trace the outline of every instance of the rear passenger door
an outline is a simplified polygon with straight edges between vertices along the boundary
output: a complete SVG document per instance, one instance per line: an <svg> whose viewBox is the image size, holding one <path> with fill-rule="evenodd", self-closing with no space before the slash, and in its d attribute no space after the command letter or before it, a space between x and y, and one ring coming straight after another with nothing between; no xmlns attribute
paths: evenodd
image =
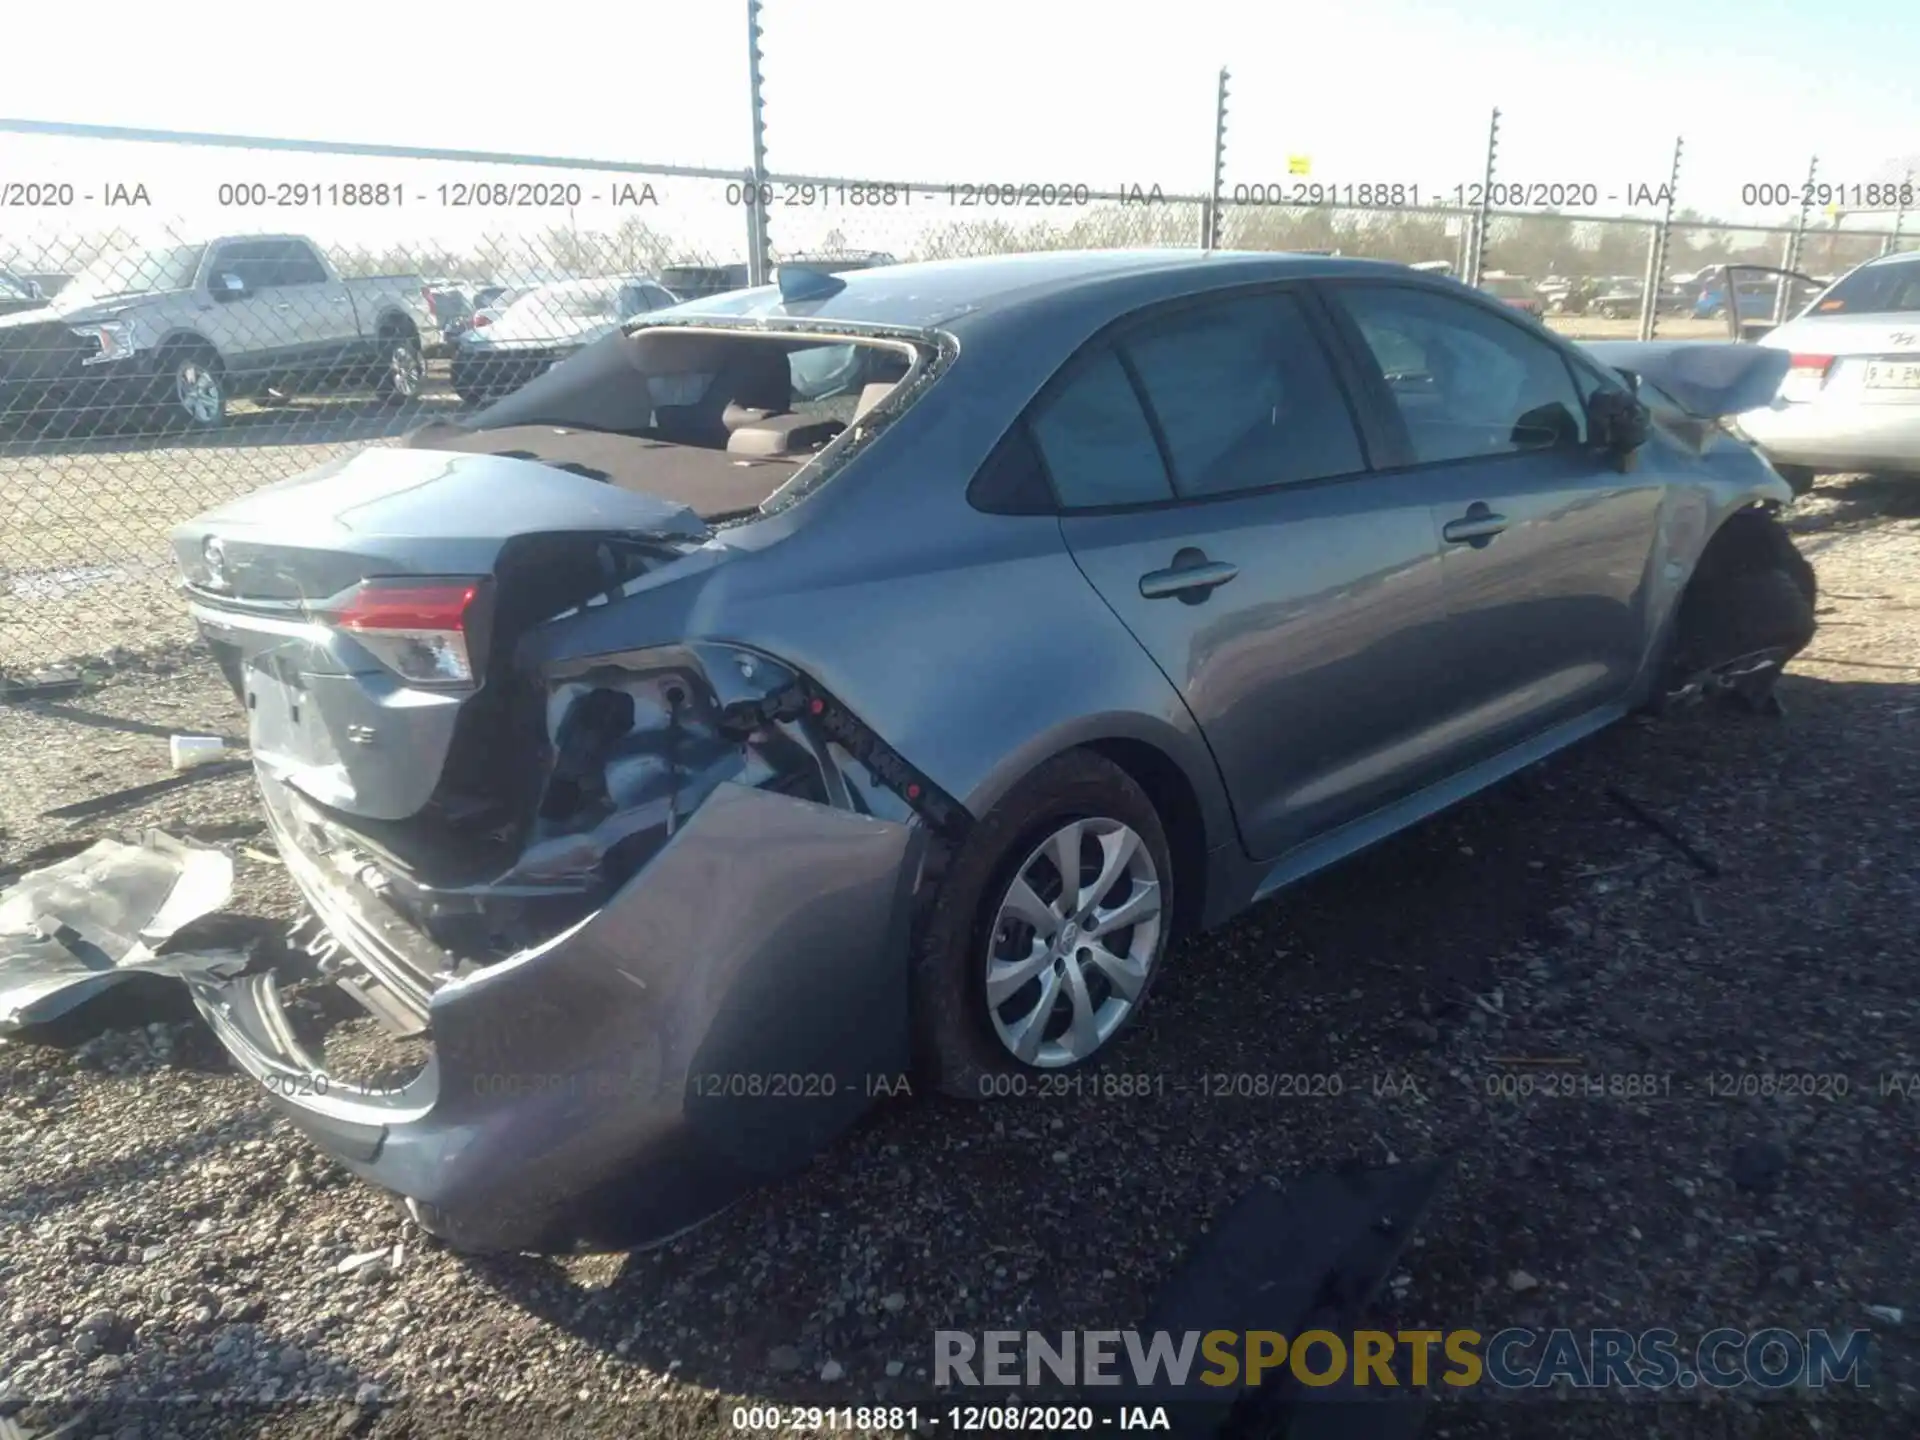
<svg viewBox="0 0 1920 1440"><path fill-rule="evenodd" d="M1448 612L1449 695L1466 763L1484 759L1558 724L1593 713L1624 698L1638 673L1644 647L1647 581L1662 497L1661 477L1642 468L1625 473L1589 439L1585 399L1597 388L1621 384L1599 365L1573 364L1558 346L1492 304L1427 286L1373 282L1326 282L1325 292L1363 363L1384 427L1381 458L1429 502L1440 538Z"/></svg>
<svg viewBox="0 0 1920 1440"><path fill-rule="evenodd" d="M206 272L213 303L204 316L205 325L231 376L271 375L288 358L297 357L296 338L286 316L275 309L274 283L277 272L274 241L236 240L219 245ZM245 294L235 298L223 287L227 276L237 276L246 286Z"/></svg>
<svg viewBox="0 0 1920 1440"><path fill-rule="evenodd" d="M1213 297L1150 313L1089 346L1043 392L1024 423L1054 490L1066 542L1084 574L1184 697L1221 767L1246 848L1257 858L1272 858L1437 776L1447 765L1435 691L1437 646L1446 622L1429 496L1416 479L1369 474L1366 450L1313 303L1289 288Z"/></svg>
<svg viewBox="0 0 1920 1440"><path fill-rule="evenodd" d="M334 279L308 241L289 237L272 243L271 294L275 312L290 330L295 355L301 367L301 384L316 386L339 379L339 371L351 363L364 362L371 350L371 337L361 337L355 310L345 282Z"/></svg>

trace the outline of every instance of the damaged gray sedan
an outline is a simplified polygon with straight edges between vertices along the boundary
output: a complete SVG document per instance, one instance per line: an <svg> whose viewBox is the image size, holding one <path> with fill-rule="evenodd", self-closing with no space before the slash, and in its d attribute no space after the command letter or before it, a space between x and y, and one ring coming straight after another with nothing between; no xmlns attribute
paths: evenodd
<svg viewBox="0 0 1920 1440"><path fill-rule="evenodd" d="M970 1098L1107 1057L1146 1001L1171 943L1633 711L1726 689L1756 701L1812 632L1813 576L1770 513L1788 487L1720 422L1778 385L1777 356L1748 346L1577 348L1477 291L1384 262L1184 251L1010 256L825 275L787 266L780 285L699 300L628 325L487 410L255 493L180 527L174 542L193 612L245 708L268 816L288 866L329 937L325 969L394 1033L423 1039L430 1057L410 1080L378 1091L328 1076L296 1039L272 975L194 981L201 1008L235 1058L317 1142L454 1243L481 1248L627 1244L672 1234L802 1162L908 1073Z"/></svg>

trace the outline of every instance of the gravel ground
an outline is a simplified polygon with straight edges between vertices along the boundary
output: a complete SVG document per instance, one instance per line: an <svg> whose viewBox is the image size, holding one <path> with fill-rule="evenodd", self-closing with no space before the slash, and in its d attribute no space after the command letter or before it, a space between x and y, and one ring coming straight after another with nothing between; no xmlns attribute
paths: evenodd
<svg viewBox="0 0 1920 1440"><path fill-rule="evenodd" d="M1454 1153L1457 1171L1372 1318L1385 1328L1665 1325L1692 1339L1716 1327L1874 1328L1882 1375L1865 1415L1825 1402L1791 1412L1733 1393L1648 1408L1624 1402L1449 1405L1428 1433L1450 1435L1905 1435L1920 1431L1920 1099L1882 1094L1884 1076L1920 1076L1915 854L1920 776L1920 491L1861 479L1823 487L1790 517L1823 582L1822 632L1782 686L1784 720L1721 714L1621 725L1174 953L1152 1004L1112 1067L1152 1081L1148 1098L890 1102L807 1171L665 1248L635 1256L462 1258L438 1247L274 1118L178 998L162 992L96 1003L59 1032L0 1042L0 1394L19 1402L171 1400L81 1433L209 1433L242 1423L218 1401L245 1399L244 1433L268 1435L480 1433L722 1433L737 1398L840 1404L927 1401L933 1330L1116 1328L1136 1324L1208 1220L1261 1179L1339 1162ZM236 707L205 664L187 655L147 661L66 702L0 706L0 854L14 869L150 824L227 846L238 864L230 928L271 937L295 911L285 872L263 852L247 777L210 779L110 819L70 824L40 818L47 807L166 773L164 733L231 731ZM1655 1099L1498 1096L1512 1057L1567 1057L1549 1069L1658 1077ZM1337 1099L1210 1099L1204 1075L1337 1074ZM1612 786L1681 829L1720 869L1711 877L1610 796ZM1831 1075L1824 1098L1739 1096L1742 1075ZM1872 1319L1868 1305L1900 1307L1904 1326Z"/></svg>

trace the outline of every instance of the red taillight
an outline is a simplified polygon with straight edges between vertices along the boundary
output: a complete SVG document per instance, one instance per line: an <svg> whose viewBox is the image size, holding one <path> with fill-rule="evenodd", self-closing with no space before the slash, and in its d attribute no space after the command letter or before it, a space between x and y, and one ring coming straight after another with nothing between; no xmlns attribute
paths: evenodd
<svg viewBox="0 0 1920 1440"><path fill-rule="evenodd" d="M1803 372L1824 377L1833 364L1835 357L1828 355L1792 354L1790 364L1790 373Z"/></svg>
<svg viewBox="0 0 1920 1440"><path fill-rule="evenodd" d="M482 328L492 323L492 317L484 314L476 314L471 321L471 328Z"/></svg>
<svg viewBox="0 0 1920 1440"><path fill-rule="evenodd" d="M345 604L325 617L332 625L349 633L382 663L405 679L428 684L469 685L474 677L466 630L468 612L479 590L479 581L462 580L423 583L370 581L362 585Z"/></svg>

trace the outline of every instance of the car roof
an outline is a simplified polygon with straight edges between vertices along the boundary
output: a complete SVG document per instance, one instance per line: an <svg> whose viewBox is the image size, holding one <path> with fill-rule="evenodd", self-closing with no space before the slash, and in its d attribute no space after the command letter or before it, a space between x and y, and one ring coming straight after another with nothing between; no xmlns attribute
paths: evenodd
<svg viewBox="0 0 1920 1440"><path fill-rule="evenodd" d="M762 321L788 319L926 331L1008 312L1077 293L1091 299L1096 291L1118 311L1199 290L1271 279L1306 278L1350 274L1377 274L1430 282L1435 278L1392 262L1268 252L1177 250L1047 251L906 263L848 272L836 277L845 283L825 297L786 303L777 286L763 286L684 302L657 322L671 324L693 319Z"/></svg>

